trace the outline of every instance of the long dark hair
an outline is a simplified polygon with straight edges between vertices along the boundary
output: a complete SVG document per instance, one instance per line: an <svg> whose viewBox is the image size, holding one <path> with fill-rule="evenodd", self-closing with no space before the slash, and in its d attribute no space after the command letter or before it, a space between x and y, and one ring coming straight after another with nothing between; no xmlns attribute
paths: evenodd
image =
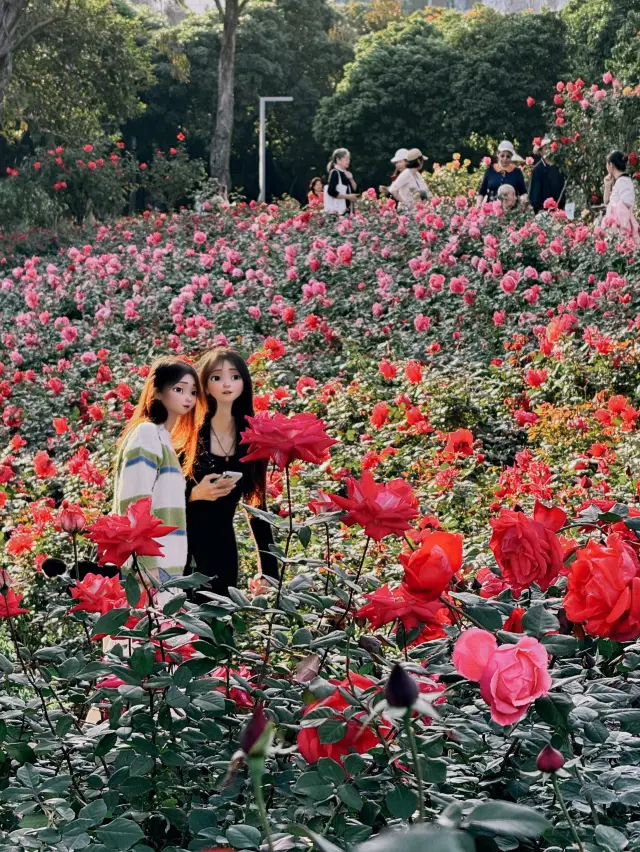
<svg viewBox="0 0 640 852"><path fill-rule="evenodd" d="M166 357L155 360L151 366L136 407L120 438L120 445L131 431L142 422L150 422L161 426L167 419L168 412L164 404L154 395L178 383L187 375L193 377L197 393L196 404L186 415L180 417L172 433L172 441L177 452L182 458L184 471L187 476L191 475L196 455L199 431L203 423L206 409L200 380L195 368L182 359L175 357Z"/></svg>
<svg viewBox="0 0 640 852"><path fill-rule="evenodd" d="M229 362L243 379L243 392L233 403L232 410L238 445L242 432L249 427L246 416L254 416L253 393L253 384L247 364L240 354L232 348L220 347L203 354L196 365L200 381L205 393L208 410L207 425L216 412L217 406L216 400L205 392L213 370L225 361ZM258 506L264 504L266 497L267 462L260 460L243 463L243 497L246 503Z"/></svg>

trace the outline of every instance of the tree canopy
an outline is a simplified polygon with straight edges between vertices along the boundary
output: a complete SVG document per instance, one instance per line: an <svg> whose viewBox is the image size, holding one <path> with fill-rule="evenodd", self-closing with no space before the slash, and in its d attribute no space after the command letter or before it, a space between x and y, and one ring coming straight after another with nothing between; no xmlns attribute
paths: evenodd
<svg viewBox="0 0 640 852"><path fill-rule="evenodd" d="M515 138L527 145L544 127L544 118L537 108L527 108L527 96L542 100L562 73L564 61L564 24L555 14L506 16L487 8L477 8L466 16L456 11L431 9L390 25L381 32L363 38L356 47L356 56L334 94L322 102L315 124L316 137L327 151L342 144L350 148L357 162L357 170L375 182L388 178L388 159L398 146L418 146L431 160L442 160L457 150L478 156L485 153L485 138ZM517 50L505 50L505 44L519 45Z"/></svg>

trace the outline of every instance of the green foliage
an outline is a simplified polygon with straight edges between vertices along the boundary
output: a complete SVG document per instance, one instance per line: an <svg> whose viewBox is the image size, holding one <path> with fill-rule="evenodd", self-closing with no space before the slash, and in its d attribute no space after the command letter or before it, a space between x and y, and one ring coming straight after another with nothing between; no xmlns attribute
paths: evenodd
<svg viewBox="0 0 640 852"><path fill-rule="evenodd" d="M58 17L26 48L18 52L2 115L2 130L11 138L19 138L27 129L32 140L63 140L72 145L86 139L117 131L120 124L144 110L139 94L153 80L149 51L139 45L140 24L135 14L122 14L123 7L117 7L109 0L72 0L66 14Z"/></svg>
<svg viewBox="0 0 640 852"><path fill-rule="evenodd" d="M309 178L322 168L327 156L314 141L311 129L317 106L321 98L331 92L352 52L349 44L329 37L338 17L325 0L308 0L302 16L296 0L275 0L258 4L241 18L238 30L232 170L234 185L255 196L258 183L257 123L259 94L282 94L294 96L293 104L269 105L267 115L269 190L275 194L296 193L303 198ZM157 32L155 62L156 84L144 96L148 108L142 118L126 125L126 136L136 136L140 156L150 159L155 148L168 149L179 127L187 132L191 154L206 157L211 135L211 111L216 98L220 24L216 11L199 17L191 16L176 27Z"/></svg>
<svg viewBox="0 0 640 852"><path fill-rule="evenodd" d="M431 9L389 26L382 32L362 38L356 47L356 56L334 94L322 102L314 126L317 139L328 151L341 144L351 149L355 173L366 174L373 184L388 179L388 159L399 144L418 146L432 160L444 162L456 151L479 158L487 150L474 150L474 135L514 138L527 145L544 124L539 107L527 109L526 98L542 99L562 72L564 60L564 24L554 15L502 15L488 8L478 8L469 14ZM518 44L518 50L504 50L504 44Z"/></svg>
<svg viewBox="0 0 640 852"><path fill-rule="evenodd" d="M615 48L619 41L629 43L630 23L634 15L637 21L638 7L637 0L572 0L560 14L567 27L567 57L569 68L569 73L575 77L580 76L588 83L599 82L602 74L612 66L612 59L618 52ZM630 75L635 79L638 74L638 65Z"/></svg>
<svg viewBox="0 0 640 852"><path fill-rule="evenodd" d="M205 166L202 160L190 159L185 148L181 146L177 148L170 148L168 152L157 151L146 173L145 184L151 194L151 203L164 209L174 210L179 202L183 204L190 204L193 200L196 192L205 180L206 176Z"/></svg>

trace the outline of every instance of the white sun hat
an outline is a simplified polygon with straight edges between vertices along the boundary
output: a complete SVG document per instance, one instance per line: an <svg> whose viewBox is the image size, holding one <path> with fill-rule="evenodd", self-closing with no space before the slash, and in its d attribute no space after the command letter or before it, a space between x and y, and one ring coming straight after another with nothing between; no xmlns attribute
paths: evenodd
<svg viewBox="0 0 640 852"><path fill-rule="evenodd" d="M393 158L391 159L391 163L395 164L403 160L407 159L408 150L405 148L399 148L396 152Z"/></svg>

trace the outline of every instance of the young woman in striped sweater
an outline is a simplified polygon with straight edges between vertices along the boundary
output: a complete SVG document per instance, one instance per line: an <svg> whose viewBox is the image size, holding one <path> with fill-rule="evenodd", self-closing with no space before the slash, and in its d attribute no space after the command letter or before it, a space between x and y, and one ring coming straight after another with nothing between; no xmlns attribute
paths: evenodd
<svg viewBox="0 0 640 852"><path fill-rule="evenodd" d="M196 455L199 431L204 419L206 408L197 371L179 358L162 358L152 364L137 406L120 440L116 462L113 513L124 514L129 505L145 497L152 498L152 513L166 524L178 527L175 531L157 541L164 549L161 557L141 557L138 563L161 583L167 583L174 577L182 576L187 559L185 475L191 476ZM183 458L183 472L177 454Z"/></svg>

